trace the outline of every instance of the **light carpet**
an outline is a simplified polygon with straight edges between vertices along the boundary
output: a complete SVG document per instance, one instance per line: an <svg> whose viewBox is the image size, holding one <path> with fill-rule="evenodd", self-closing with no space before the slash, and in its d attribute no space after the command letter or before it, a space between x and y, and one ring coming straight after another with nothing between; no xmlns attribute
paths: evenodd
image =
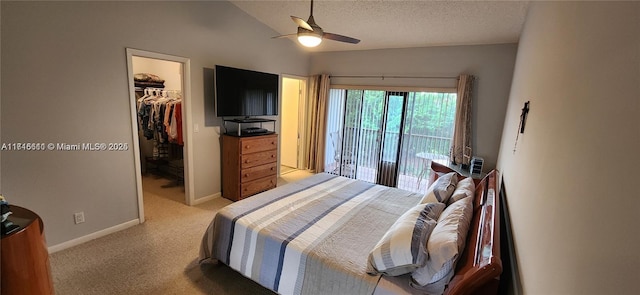
<svg viewBox="0 0 640 295"><path fill-rule="evenodd" d="M217 198L196 206L186 206L184 202L184 187L173 185L173 181L152 176L143 178L145 213L145 223L49 255L56 294L231 294L276 294L223 265L199 265L196 261L202 236L217 210L232 202L226 199ZM311 175L304 171L296 171L283 176L278 181L278 186Z"/></svg>

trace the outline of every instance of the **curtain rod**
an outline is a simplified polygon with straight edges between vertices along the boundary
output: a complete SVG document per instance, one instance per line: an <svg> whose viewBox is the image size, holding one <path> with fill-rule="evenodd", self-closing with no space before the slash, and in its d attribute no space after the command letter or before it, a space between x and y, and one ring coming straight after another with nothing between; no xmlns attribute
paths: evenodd
<svg viewBox="0 0 640 295"><path fill-rule="evenodd" d="M386 78L393 78L391 79L399 78L403 78L422 79L458 79L458 77L446 77L424 76L388 76L380 75L382 76L366 75L331 75L328 77L333 78L379 78L383 80Z"/></svg>

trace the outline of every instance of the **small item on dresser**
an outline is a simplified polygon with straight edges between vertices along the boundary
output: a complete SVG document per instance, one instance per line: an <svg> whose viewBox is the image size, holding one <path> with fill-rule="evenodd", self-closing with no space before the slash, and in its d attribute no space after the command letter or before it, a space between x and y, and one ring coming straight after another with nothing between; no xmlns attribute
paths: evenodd
<svg viewBox="0 0 640 295"><path fill-rule="evenodd" d="M9 205L5 198L0 194L0 211L1 219L0 217L1 225L1 235L7 235L19 229L20 227L12 222L8 218L12 213L10 210Z"/></svg>
<svg viewBox="0 0 640 295"><path fill-rule="evenodd" d="M255 127L250 127L242 129L242 134L264 134L268 132L268 130L263 128Z"/></svg>

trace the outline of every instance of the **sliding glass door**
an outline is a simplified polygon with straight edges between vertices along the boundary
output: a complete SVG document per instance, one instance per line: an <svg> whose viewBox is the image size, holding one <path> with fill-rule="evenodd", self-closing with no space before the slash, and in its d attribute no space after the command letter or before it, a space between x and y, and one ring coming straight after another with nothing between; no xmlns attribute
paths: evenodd
<svg viewBox="0 0 640 295"><path fill-rule="evenodd" d="M384 109L384 91L330 89L327 123L327 142L332 143L326 145L325 166L325 171L347 177L360 179L370 182L376 182L380 150L381 135L382 125L384 121L382 116Z"/></svg>
<svg viewBox="0 0 640 295"><path fill-rule="evenodd" d="M428 172L428 163L433 160L442 161L447 160L453 129L453 119L455 115L455 93L417 92L395 92L375 90L357 90L331 89L327 117L327 138L325 171L335 174L413 191L424 191L426 184L425 177Z"/></svg>
<svg viewBox="0 0 640 295"><path fill-rule="evenodd" d="M455 121L456 99L456 93L438 92L408 92L407 103L402 135L403 141L400 157L400 163L398 175L399 179L398 187L404 189L412 191L426 191L427 178L431 161L435 161L446 165L449 161L449 156Z"/></svg>

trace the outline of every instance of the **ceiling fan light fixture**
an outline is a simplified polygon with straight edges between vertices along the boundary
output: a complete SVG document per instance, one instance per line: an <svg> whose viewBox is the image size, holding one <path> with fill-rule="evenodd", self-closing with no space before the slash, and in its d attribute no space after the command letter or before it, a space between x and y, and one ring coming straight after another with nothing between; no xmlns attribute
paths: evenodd
<svg viewBox="0 0 640 295"><path fill-rule="evenodd" d="M298 39L299 43L306 47L315 47L319 45L322 41L322 40L319 36L312 34L298 34Z"/></svg>
<svg viewBox="0 0 640 295"><path fill-rule="evenodd" d="M345 36L332 33L325 33L320 26L317 25L313 16L313 0L311 0L310 16L307 21L295 16L291 16L291 18L298 26L297 34L293 34L277 36L272 38L277 38L293 36L297 36L298 42L305 47L317 47L322 41L322 39L326 39L354 44L360 43L360 40Z"/></svg>

